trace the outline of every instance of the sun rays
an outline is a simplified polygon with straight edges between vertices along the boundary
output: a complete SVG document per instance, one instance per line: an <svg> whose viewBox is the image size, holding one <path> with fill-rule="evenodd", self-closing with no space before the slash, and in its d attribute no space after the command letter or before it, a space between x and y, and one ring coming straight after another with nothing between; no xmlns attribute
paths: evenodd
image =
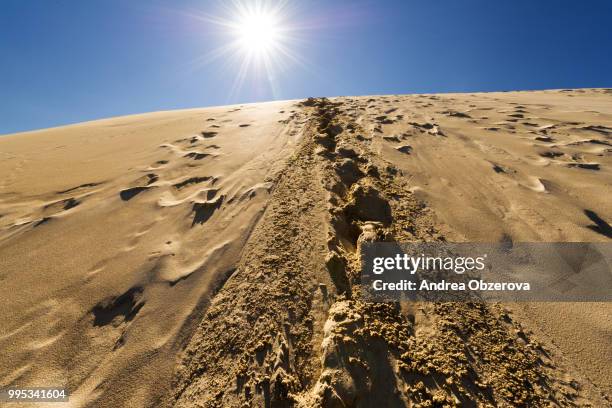
<svg viewBox="0 0 612 408"><path fill-rule="evenodd" d="M287 1L237 0L225 3L218 16L198 16L198 18L213 28L215 32L221 36L222 45L207 54L200 62L204 65L213 62L221 62L221 72L233 75L233 84L229 92L230 99L244 86L249 77L249 85L255 88L267 88L275 98L279 95L277 84L278 75L295 63L304 65L294 48L298 41L297 28L289 19L292 9Z"/></svg>

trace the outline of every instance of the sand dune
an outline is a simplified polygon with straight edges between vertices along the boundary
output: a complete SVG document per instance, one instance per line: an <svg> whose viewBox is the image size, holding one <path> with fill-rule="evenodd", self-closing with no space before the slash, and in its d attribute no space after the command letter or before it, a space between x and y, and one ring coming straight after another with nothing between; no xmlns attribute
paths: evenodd
<svg viewBox="0 0 612 408"><path fill-rule="evenodd" d="M403 304L399 307L364 302L359 284L357 247L364 241L390 239L413 241L562 241L608 242L612 236L612 137L612 91L600 89L527 92L354 97L277 102L135 115L0 137L0 301L0 386L65 386L72 392L68 406L236 406L368 407L373 406L572 406L576 405L609 406L612 393L611 349L612 309L609 304Z"/></svg>
<svg viewBox="0 0 612 408"><path fill-rule="evenodd" d="M1 138L3 186L1 196L2 314L2 384L66 384L73 392L71 403L77 405L99 402L108 406L152 404L168 391L178 351L213 293L234 267L244 244L265 207L272 179L297 139L299 125L278 123L289 115L278 113L287 103L139 115ZM256 122L258 127L239 127L244 122Z"/></svg>

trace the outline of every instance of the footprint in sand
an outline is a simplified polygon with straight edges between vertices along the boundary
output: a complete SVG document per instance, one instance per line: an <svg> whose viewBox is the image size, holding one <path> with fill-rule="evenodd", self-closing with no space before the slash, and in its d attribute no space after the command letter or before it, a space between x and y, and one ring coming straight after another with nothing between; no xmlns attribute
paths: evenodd
<svg viewBox="0 0 612 408"><path fill-rule="evenodd" d="M553 151L545 151L547 152L542 152L538 154L541 156L547 158L555 158L564 156L565 154L561 152Z"/></svg>
<svg viewBox="0 0 612 408"><path fill-rule="evenodd" d="M52 210L60 206L60 210L64 210L65 211L75 207L81 204L81 201L78 200L72 197L67 199L48 204L44 206L44 209L47 210L51 209Z"/></svg>
<svg viewBox="0 0 612 408"><path fill-rule="evenodd" d="M190 152L186 154L185 153L184 157L193 159L194 160L201 160L205 158L206 157L210 156L210 154L201 152Z"/></svg>
<svg viewBox="0 0 612 408"><path fill-rule="evenodd" d="M554 141L554 139L548 136L539 136L534 138L538 141L550 143Z"/></svg>
<svg viewBox="0 0 612 408"><path fill-rule="evenodd" d="M433 135L440 136L444 136L443 132L442 132L437 124L426 122L427 123L410 122L409 124L411 125L422 132L426 132Z"/></svg>
<svg viewBox="0 0 612 408"><path fill-rule="evenodd" d="M413 149L410 145L405 145L397 147L396 146L396 150L397 150L402 153L407 154L411 154L411 153Z"/></svg>
<svg viewBox="0 0 612 408"><path fill-rule="evenodd" d="M80 205L81 201L72 197L70 198L54 202L47 204L42 207L43 214L44 216L35 222L33 225L34 228L47 223L56 217L54 216L67 211Z"/></svg>
<svg viewBox="0 0 612 408"><path fill-rule="evenodd" d="M439 112L442 114L450 117L465 118L471 118L471 116L469 114L452 110L446 110L448 111Z"/></svg>
<svg viewBox="0 0 612 408"><path fill-rule="evenodd" d="M41 225L45 224L50 221L53 217L49 216L50 217L44 217L36 222L33 226L35 228Z"/></svg>
<svg viewBox="0 0 612 408"><path fill-rule="evenodd" d="M395 123L395 121L391 119L390 119L385 115L381 115L383 116L379 116L375 117L375 120L380 124L391 124Z"/></svg>
<svg viewBox="0 0 612 408"><path fill-rule="evenodd" d="M131 188L123 190L119 192L120 198L124 201L128 201L130 200L137 195L144 191L148 190L151 187L133 187L135 188Z"/></svg>
<svg viewBox="0 0 612 408"><path fill-rule="evenodd" d="M216 210L220 208L224 200L224 196L219 196L216 200L198 203L199 202L194 203L192 209L194 216L192 223L192 227L197 224L201 225L208 221L212 216Z"/></svg>
<svg viewBox="0 0 612 408"><path fill-rule="evenodd" d="M586 227L594 231L607 237L608 238L612 238L612 227L598 215L598 214L591 210L585 209L584 213L595 225L589 225Z"/></svg>
<svg viewBox="0 0 612 408"><path fill-rule="evenodd" d="M209 176L205 176L203 177L191 177L180 182L173 184L173 188L174 187L178 190L190 185L195 184L201 183L213 179L213 177Z"/></svg>
<svg viewBox="0 0 612 408"><path fill-rule="evenodd" d="M144 288L141 286L134 286L121 295L103 300L94 306L90 312L93 316L93 325L97 327L105 326L119 320L122 322L129 322L136 316L145 303L143 296Z"/></svg>
<svg viewBox="0 0 612 408"><path fill-rule="evenodd" d="M587 139L585 140L577 141L575 142L567 143L566 146L578 146L586 144L593 144L607 146L612 146L612 143L603 140L593 139Z"/></svg>
<svg viewBox="0 0 612 408"><path fill-rule="evenodd" d="M490 162L492 166L492 168L496 173L500 173L507 174L516 173L516 171L509 168L493 162Z"/></svg>
<svg viewBox="0 0 612 408"><path fill-rule="evenodd" d="M387 136L383 136L383 138L385 141L394 142L400 142L400 138L396 135L385 135Z"/></svg>
<svg viewBox="0 0 612 408"><path fill-rule="evenodd" d="M570 168L578 168L597 171L600 170L600 164L598 163L567 163L566 166Z"/></svg>
<svg viewBox="0 0 612 408"><path fill-rule="evenodd" d="M158 168L164 166L164 165L169 163L169 161L167 160L158 160L160 161L156 161L153 165L150 166L153 168Z"/></svg>
<svg viewBox="0 0 612 408"><path fill-rule="evenodd" d="M173 194L171 192L167 191L161 194L158 200L157 205L160 207L172 207L184 204L185 203L204 202L208 202L214 198L217 194L219 190L214 188L205 188L203 189L196 190L187 196L183 198L178 198ZM214 177L210 183L210 185L214 184Z"/></svg>
<svg viewBox="0 0 612 408"><path fill-rule="evenodd" d="M94 182L90 183L86 183L66 190L58 191L57 194L63 194L76 191L79 190L86 189L98 186L102 184L102 182Z"/></svg>
<svg viewBox="0 0 612 408"><path fill-rule="evenodd" d="M595 132L608 136L612 133L612 128L606 126L596 125L590 125L579 128L579 130L586 130Z"/></svg>
<svg viewBox="0 0 612 408"><path fill-rule="evenodd" d="M119 194L121 199L124 201L129 201L134 197L142 192L147 190L151 188L150 185L156 182L159 178L155 173L150 173L134 181L132 184L137 186L122 190Z"/></svg>

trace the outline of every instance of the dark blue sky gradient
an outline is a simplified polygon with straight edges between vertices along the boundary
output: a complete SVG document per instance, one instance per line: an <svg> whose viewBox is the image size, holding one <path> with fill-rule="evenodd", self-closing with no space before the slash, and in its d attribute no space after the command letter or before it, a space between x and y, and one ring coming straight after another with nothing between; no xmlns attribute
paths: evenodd
<svg viewBox="0 0 612 408"><path fill-rule="evenodd" d="M236 77L237 65L234 60L223 59L203 64L202 58L227 40L215 26L195 17L202 14L217 15L221 12L220 2L200 0L86 0L1 0L0 5L0 134L140 112L314 96L513 90L587 87L612 87L612 1L487 0L357 1L308 0L291 2L288 19L290 26L300 28L294 35L298 40L288 45L306 64L290 63L275 77L276 93L258 76L249 74L237 92L230 93Z"/></svg>

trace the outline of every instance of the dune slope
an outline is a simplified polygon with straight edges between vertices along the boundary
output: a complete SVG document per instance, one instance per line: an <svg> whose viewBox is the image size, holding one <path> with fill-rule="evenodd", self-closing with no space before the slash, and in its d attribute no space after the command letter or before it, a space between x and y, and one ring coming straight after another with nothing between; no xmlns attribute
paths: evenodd
<svg viewBox="0 0 612 408"><path fill-rule="evenodd" d="M371 304L361 299L358 246L368 240L429 241L610 241L612 182L612 92L598 89L530 92L325 98L130 116L0 138L0 246L1 272L0 386L66 385L71 391L71 406L304 406L346 407L443 405L536 406L610 405L612 310L609 304Z"/></svg>
<svg viewBox="0 0 612 408"><path fill-rule="evenodd" d="M110 406L153 406L161 396L168 394L177 353L213 294L232 271L244 245L266 206L272 179L298 137L295 123L278 123L289 115L279 113L287 103L138 115L1 138L2 172L0 256L2 260L1 359L2 384L33 384L65 385L72 391L71 404Z"/></svg>

